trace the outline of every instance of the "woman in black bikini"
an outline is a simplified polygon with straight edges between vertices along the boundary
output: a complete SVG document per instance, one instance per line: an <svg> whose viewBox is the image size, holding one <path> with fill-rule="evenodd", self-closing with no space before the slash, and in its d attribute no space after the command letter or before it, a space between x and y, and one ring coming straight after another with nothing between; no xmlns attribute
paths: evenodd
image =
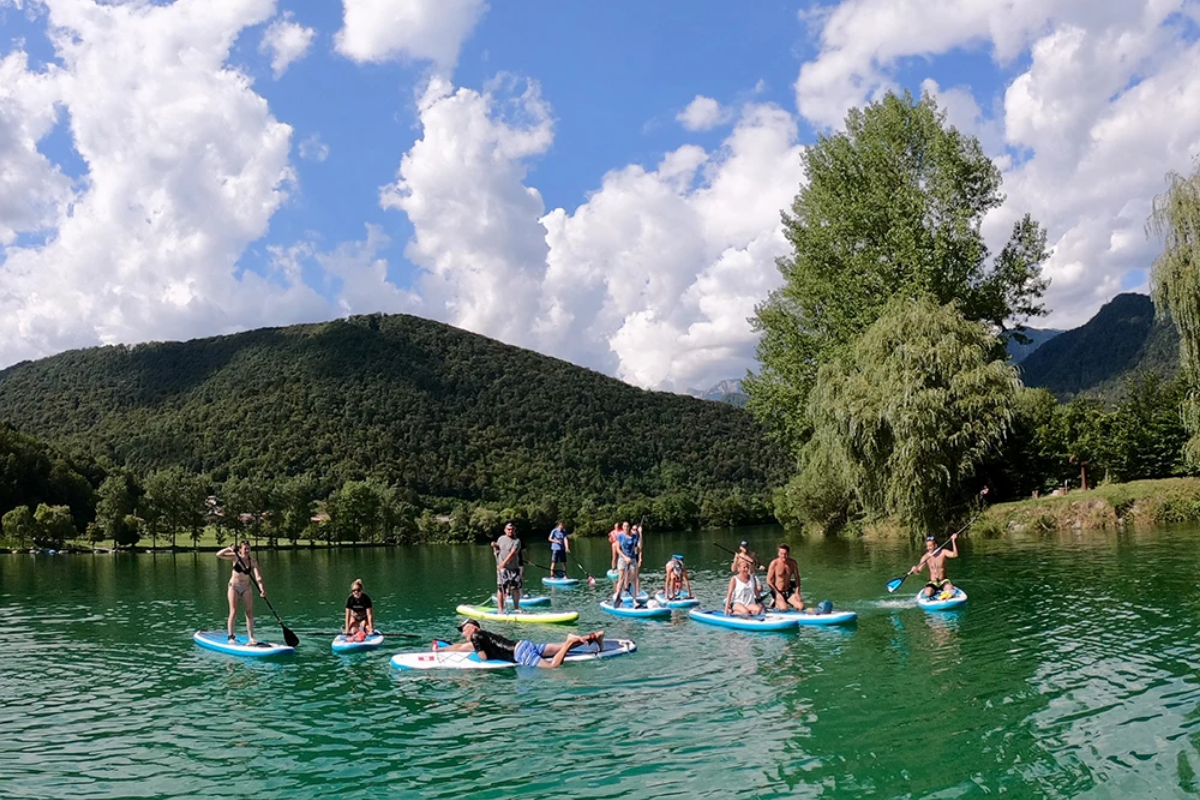
<svg viewBox="0 0 1200 800"><path fill-rule="evenodd" d="M245 612L249 645L258 644L254 637L253 591L256 582L259 595L265 597L265 589L258 562L251 555L249 541L242 541L236 550L233 546L226 547L216 553L218 558L233 561L233 570L228 585L227 594L229 605L229 614L227 624L229 642L235 642L234 629L238 600L240 599Z"/></svg>

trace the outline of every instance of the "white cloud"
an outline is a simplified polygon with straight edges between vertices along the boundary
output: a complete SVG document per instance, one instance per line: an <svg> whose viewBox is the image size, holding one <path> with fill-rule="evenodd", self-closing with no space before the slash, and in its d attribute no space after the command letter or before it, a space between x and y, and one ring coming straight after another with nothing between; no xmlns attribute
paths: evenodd
<svg viewBox="0 0 1200 800"><path fill-rule="evenodd" d="M321 162L325 161L328 156L330 151L328 146L321 141L319 134L314 133L301 141L298 147L298 151L301 158L311 161Z"/></svg>
<svg viewBox="0 0 1200 800"><path fill-rule="evenodd" d="M754 338L746 318L778 279L773 259L787 249L780 231L779 210L791 201L801 178L795 119L770 105L749 105L720 149L711 153L690 144L667 154L653 171L634 164L606 174L598 190L572 213L560 208L544 214L540 193L526 184L528 159L544 153L552 143L550 111L532 83L521 89L510 82L478 92L436 81L420 105L423 137L402 159L397 182L383 190L382 205L406 212L416 232L405 253L426 273L420 284L426 312L456 325L596 368L645 386L683 388L742 373L752 357Z"/></svg>
<svg viewBox="0 0 1200 800"><path fill-rule="evenodd" d="M305 27L293 21L291 12L285 12L282 16L272 21L264 33L259 48L259 52L271 56L271 65L275 79L279 79L285 72L290 64L304 57L313 42L316 33L314 29Z"/></svg>
<svg viewBox="0 0 1200 800"><path fill-rule="evenodd" d="M1003 244L1016 218L1028 211L1046 226L1053 251L1044 271L1053 280L1046 299L1053 313L1038 324L1066 327L1081 324L1123 287L1145 286L1137 271L1147 269L1161 244L1146 240L1143 229L1153 195L1162 190L1166 170L1188 171L1200 148L1200 54L1179 14L1196 16L1198 5L1190 0L1118 0L1104 4L1069 0L1016 0L1003 4L977 0L940 4L935 13L918 0L846 0L813 21L820 26L820 54L802 67L795 87L799 111L816 126L839 127L848 106L858 105L893 86L897 66L970 48L987 49L1000 66L1028 61L991 105L982 110L968 86L943 90L930 78L921 85L936 95L954 125L979 137L1004 172L1006 203L985 221L984 231L995 249Z"/></svg>
<svg viewBox="0 0 1200 800"><path fill-rule="evenodd" d="M381 62L391 60L431 61L442 76L449 77L455 67L461 47L487 8L485 0L343 0L343 27L335 37L335 48L346 57L359 62Z"/></svg>
<svg viewBox="0 0 1200 800"><path fill-rule="evenodd" d="M70 121L73 143L88 171L65 209L58 195L64 187L43 164L31 187L49 175L56 214L46 244L6 247L0 267L0 364L92 344L189 337L314 317L328 308L315 292L278 274L266 277L240 271L237 261L248 244L265 234L270 217L285 200L292 173L288 160L291 128L273 118L265 101L251 90L249 79L224 63L240 31L269 19L274 12L273 0L181 0L170 6L143 4L112 5L76 0L47 0L50 34L60 63L36 74L8 57L5 86L19 95L14 107L27 112L2 124L6 137L18 132L17 163L30 159L29 141L47 129L44 113L36 111L48 91ZM13 150L0 153L0 174L7 174Z"/></svg>
<svg viewBox="0 0 1200 800"><path fill-rule="evenodd" d="M686 108L675 117L688 131L701 131L708 130L726 122L731 118L730 110L722 108L715 99L701 95L697 95Z"/></svg>

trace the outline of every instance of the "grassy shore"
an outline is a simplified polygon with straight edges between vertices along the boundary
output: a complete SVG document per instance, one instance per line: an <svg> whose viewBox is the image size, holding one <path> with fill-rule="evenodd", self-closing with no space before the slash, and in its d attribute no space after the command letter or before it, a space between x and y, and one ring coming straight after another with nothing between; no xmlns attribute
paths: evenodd
<svg viewBox="0 0 1200 800"><path fill-rule="evenodd" d="M985 536L1000 536L1008 533L1114 529L1125 526L1149 526L1200 521L1200 478L1173 478L1103 485L1088 491L1073 491L1063 496L1049 496L993 505L971 528L972 533Z"/></svg>

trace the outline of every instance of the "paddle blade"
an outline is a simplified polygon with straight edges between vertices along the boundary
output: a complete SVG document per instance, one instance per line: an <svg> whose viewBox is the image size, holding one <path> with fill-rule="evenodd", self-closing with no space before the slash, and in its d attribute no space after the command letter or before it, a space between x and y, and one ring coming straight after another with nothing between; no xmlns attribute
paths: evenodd
<svg viewBox="0 0 1200 800"><path fill-rule="evenodd" d="M907 575L889 581L887 585L887 589L889 593L894 593L902 584L907 576Z"/></svg>
<svg viewBox="0 0 1200 800"><path fill-rule="evenodd" d="M292 630L285 626L281 625L285 643L291 647L295 647L299 645L300 641L297 635Z"/></svg>

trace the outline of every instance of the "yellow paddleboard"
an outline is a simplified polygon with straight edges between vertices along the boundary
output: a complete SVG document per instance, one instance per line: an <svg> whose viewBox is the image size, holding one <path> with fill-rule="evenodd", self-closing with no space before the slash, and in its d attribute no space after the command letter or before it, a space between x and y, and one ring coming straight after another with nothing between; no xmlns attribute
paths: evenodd
<svg viewBox="0 0 1200 800"><path fill-rule="evenodd" d="M458 614L471 618L488 621L526 623L565 623L572 622L578 619L579 613L574 611L568 612L501 612L495 609L468 605L460 605L455 609Z"/></svg>

